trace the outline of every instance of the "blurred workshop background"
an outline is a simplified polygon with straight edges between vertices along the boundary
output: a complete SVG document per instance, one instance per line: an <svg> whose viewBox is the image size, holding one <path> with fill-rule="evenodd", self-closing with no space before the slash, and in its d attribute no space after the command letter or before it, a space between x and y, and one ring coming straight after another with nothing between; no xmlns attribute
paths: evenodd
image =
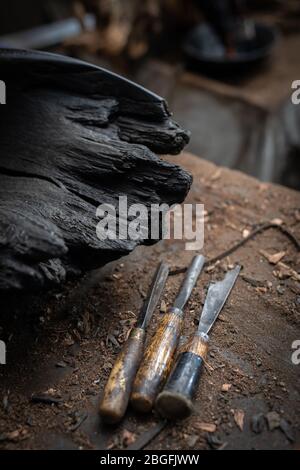
<svg viewBox="0 0 300 470"><path fill-rule="evenodd" d="M300 0L142 0L36 0L3 0L1 4L0 27L0 47L32 48L53 51L83 59L127 76L166 98L178 121L193 133L187 150L206 159L225 166L238 169L263 180L276 182L300 190L300 105L292 103L293 82L300 79Z"/></svg>

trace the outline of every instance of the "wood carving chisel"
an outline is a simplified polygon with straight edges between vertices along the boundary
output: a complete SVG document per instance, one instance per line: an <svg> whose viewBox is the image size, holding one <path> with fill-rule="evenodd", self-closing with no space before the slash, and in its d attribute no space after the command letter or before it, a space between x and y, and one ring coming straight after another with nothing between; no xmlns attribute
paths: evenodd
<svg viewBox="0 0 300 470"><path fill-rule="evenodd" d="M169 272L169 268L167 264L161 263L156 272L147 297L140 312L136 326L132 329L123 349L118 356L105 387L100 405L99 411L104 421L111 423L116 423L120 421L124 415L128 404L134 378L142 358L144 348L146 329L153 313L159 301L168 277Z"/></svg>
<svg viewBox="0 0 300 470"><path fill-rule="evenodd" d="M159 323L157 330L147 346L141 365L138 371L133 385L131 397L131 404L137 410L145 413L150 411L153 405L158 392L169 374L173 359L182 330L183 318L183 310L189 298L204 265L205 257L198 255L193 258L174 304L167 312Z"/></svg>
<svg viewBox="0 0 300 470"><path fill-rule="evenodd" d="M187 344L182 347L173 370L163 390L158 396L156 400L156 408L163 417L174 420L187 417L193 412L193 399L199 383L202 367L207 354L209 337L208 334L216 320L226 301L235 283L240 271L240 266L236 266L234 269L228 272L222 281L210 284L205 301L200 320L197 332Z"/></svg>

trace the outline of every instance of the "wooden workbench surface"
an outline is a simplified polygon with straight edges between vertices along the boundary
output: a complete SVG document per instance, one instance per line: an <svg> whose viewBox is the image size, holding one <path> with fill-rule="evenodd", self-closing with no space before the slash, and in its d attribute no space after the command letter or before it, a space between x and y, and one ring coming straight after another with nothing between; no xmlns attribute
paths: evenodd
<svg viewBox="0 0 300 470"><path fill-rule="evenodd" d="M7 365L1 367L0 446L4 448L122 448L132 445L159 421L155 414L141 418L130 411L122 424L114 429L104 427L98 418L97 409L100 393L119 348L131 325L145 294L153 272L159 260L167 260L173 268L186 266L195 253L184 250L183 241L163 241L151 247L139 247L127 257L94 272L77 282L70 282L58 291L33 298L0 298L1 337L9 337ZM198 282L185 317L185 336L190 335L195 329L208 281L222 277L231 264L242 263L243 271L212 333L208 365L202 377L196 403L197 413L182 424L168 425L148 445L148 449L257 448L294 448L300 441L300 409L299 366L292 364L292 342L300 338L300 259L295 246L279 230L271 229L259 235L226 259L206 271ZM184 154L171 160L180 164L193 174L194 180L187 202L204 203L206 212L204 255L212 257L225 250L260 224L275 219L300 239L300 194L283 187L262 183L243 174L216 166L192 155ZM169 278L161 310L173 300L183 275L174 275ZM31 403L30 396L43 393L58 399L55 405ZM265 256L285 252L280 264L271 264ZM151 323L149 334L153 332L161 314L158 309Z"/></svg>

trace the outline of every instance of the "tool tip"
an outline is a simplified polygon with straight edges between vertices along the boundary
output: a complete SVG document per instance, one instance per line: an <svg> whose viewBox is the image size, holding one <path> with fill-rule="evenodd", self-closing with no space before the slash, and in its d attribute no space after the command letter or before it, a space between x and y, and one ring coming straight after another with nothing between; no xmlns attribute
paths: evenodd
<svg viewBox="0 0 300 470"><path fill-rule="evenodd" d="M131 404L133 408L137 411L141 413L147 413L151 411L153 404L152 400L146 395L141 394L136 392L137 393L133 392L131 398Z"/></svg>
<svg viewBox="0 0 300 470"><path fill-rule="evenodd" d="M193 405L191 400L184 396L175 392L167 391L162 391L158 396L156 400L155 407L161 416L170 420L184 419L192 414L193 410Z"/></svg>

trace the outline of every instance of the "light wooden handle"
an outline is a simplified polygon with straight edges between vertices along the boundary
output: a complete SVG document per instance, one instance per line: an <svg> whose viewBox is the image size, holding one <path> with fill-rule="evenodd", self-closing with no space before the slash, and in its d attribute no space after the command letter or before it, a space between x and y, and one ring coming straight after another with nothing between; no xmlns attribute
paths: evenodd
<svg viewBox="0 0 300 470"><path fill-rule="evenodd" d="M134 328L131 332L129 337L123 349L118 356L104 389L99 411L104 421L111 423L116 423L120 421L126 412L135 375L141 361L144 347L145 335L145 330L141 328Z"/></svg>
<svg viewBox="0 0 300 470"><path fill-rule="evenodd" d="M138 411L145 413L150 411L153 405L158 392L165 381L170 371L182 328L183 318L183 314L181 310L176 308L171 308L163 317L159 325L157 330L146 349L141 365L138 371L132 388L131 401L132 406Z"/></svg>

